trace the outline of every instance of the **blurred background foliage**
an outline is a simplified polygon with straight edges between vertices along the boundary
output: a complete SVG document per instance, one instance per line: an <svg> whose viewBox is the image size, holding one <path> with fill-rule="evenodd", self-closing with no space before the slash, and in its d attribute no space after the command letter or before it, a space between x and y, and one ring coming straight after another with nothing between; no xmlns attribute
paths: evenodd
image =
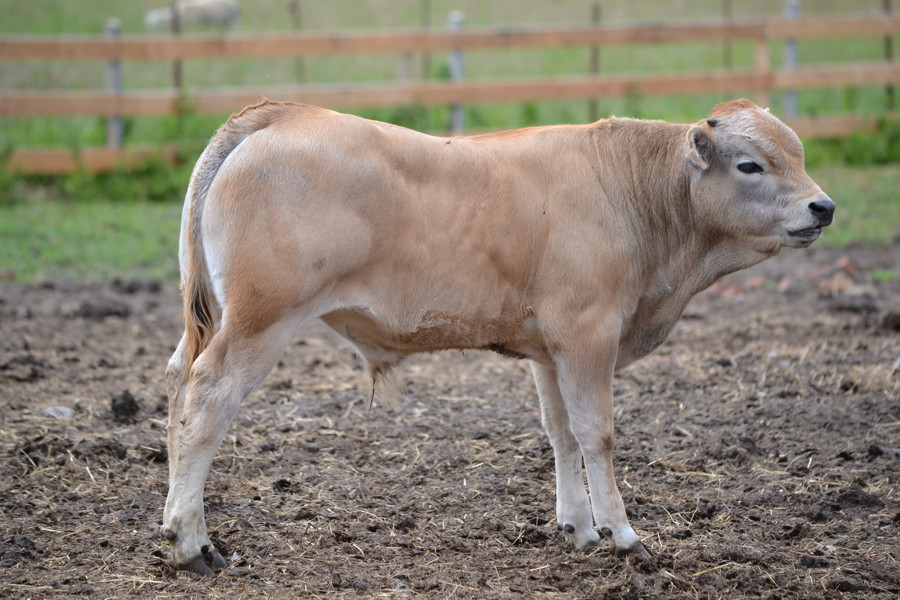
<svg viewBox="0 0 900 600"><path fill-rule="evenodd" d="M97 174L78 172L63 176L21 177L0 172L0 277L29 281L63 277L94 280L145 275L174 279L180 205L195 158L227 115L197 115L188 111L178 116L125 119L125 145L176 143L181 160L175 166L153 159L137 170ZM443 29L450 11L463 11L465 28L529 26L549 27L590 24L597 3L602 24L756 19L782 15L786 0L604 0L504 1L451 0L244 0L237 31L245 32ZM840 140L806 140L807 163L812 175L838 202L837 223L824 242L840 246L856 242L887 243L900 233L900 124L886 119L887 99L883 86L843 90L808 90L797 92L798 115L862 114L883 117L876 133L859 133ZM395 55L357 55L255 60L185 60L182 69L187 88L343 82L390 81L408 75L419 79L448 80L447 53L434 53L409 60ZM0 35L45 34L101 34L108 17L121 19L123 35L142 34L145 11L170 4L164 0L87 0L79 2L0 0ZM749 41L717 44L662 44L603 48L599 55L600 73L658 73L753 67L753 49ZM477 51L464 55L468 80L587 74L590 57L587 47ZM106 120L98 118L0 118L0 160L19 147L59 147L76 150L106 143ZM586 100L476 104L465 106L466 130L481 131L545 124L588 122L591 111ZM10 91L32 89L104 89L106 67L96 62L0 62L0 87ZM704 118L715 103L729 99L722 93L694 96L596 99L596 114L688 122ZM876 39L799 40L799 65L883 58L884 41ZM442 135L448 129L448 107L399 106L353 111L360 115ZM124 89L171 87L172 64L165 62L132 61L123 65ZM801 2L801 15L873 14L882 10L882 0L822 0ZM783 47L773 43L769 55L776 66L782 60ZM772 109L777 115L782 108L781 97L773 94ZM208 27L193 31L218 36L221 31Z"/></svg>

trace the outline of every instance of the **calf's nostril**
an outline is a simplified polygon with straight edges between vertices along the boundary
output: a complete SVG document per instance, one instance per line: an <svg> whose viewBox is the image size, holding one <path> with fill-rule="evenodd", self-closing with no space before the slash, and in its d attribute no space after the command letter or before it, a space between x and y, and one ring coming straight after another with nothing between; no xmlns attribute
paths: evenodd
<svg viewBox="0 0 900 600"><path fill-rule="evenodd" d="M819 202L814 202L809 205L810 210L817 215L823 215L828 213L828 207L823 204Z"/></svg>
<svg viewBox="0 0 900 600"><path fill-rule="evenodd" d="M835 209L835 203L829 198L826 197L810 203L808 207L811 213L824 222L830 223Z"/></svg>

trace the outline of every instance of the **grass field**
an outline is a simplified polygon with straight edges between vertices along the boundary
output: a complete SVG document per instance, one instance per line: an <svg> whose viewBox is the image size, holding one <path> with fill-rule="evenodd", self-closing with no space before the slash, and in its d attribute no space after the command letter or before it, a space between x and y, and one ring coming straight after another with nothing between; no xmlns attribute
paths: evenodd
<svg viewBox="0 0 900 600"><path fill-rule="evenodd" d="M65 278L79 280L150 277L174 279L179 206L194 158L204 142L227 115L131 119L126 122L126 144L177 141L183 143L188 162L175 170L153 165L138 173L97 176L79 173L66 177L24 179L0 175L0 275L26 281ZM808 144L812 174L839 204L837 223L825 240L838 247L860 240L876 243L890 241L900 230L900 129L888 127L877 136ZM583 0L481 2L477 0L361 0L353 2L303 2L303 30L420 28L424 20L439 29L451 10L463 10L467 28L536 24L559 25L589 22L593 1ZM121 18L123 33L141 33L144 11L169 3L164 0L92 0L77 2L0 0L0 34L99 34L107 17ZM605 72L666 72L724 66L747 67L753 63L752 51L748 44L736 43L728 46L692 44L608 48L601 51L601 69ZM586 73L589 53L584 47L558 49L475 52L465 55L468 79ZM106 127L100 118L0 120L0 157L15 147L55 146L73 148L103 145ZM470 129L499 129L538 124L587 121L586 101L468 105L465 122ZM0 63L0 87L8 90L104 88L104 66L96 63L31 63ZM260 61L189 61L183 66L189 86L266 85L297 82L297 64L291 59ZM602 22L695 21L721 18L724 1L690 0L625 2L602 1ZM699 119L724 95L660 98L632 97L599 101L599 113L687 122ZM307 59L304 64L305 80L312 83L396 79L401 61L395 56L351 56ZM797 99L801 114L857 113L880 114L886 106L883 89L867 89L802 92ZM884 51L880 40L814 40L799 42L800 64L879 58ZM246 31L283 31L293 28L287 0L245 0L240 29ZM357 111L362 115L427 130L445 130L448 109L399 108ZM158 62L125 64L125 88L149 88L170 86L171 64ZM852 14L880 12L882 0L825 0L802 5L805 14ZM730 2L734 19L781 15L783 0ZM427 71L430 78L446 77L446 56L431 55ZM781 47L770 49L774 62L780 61ZM773 108L777 114L780 98L773 98Z"/></svg>
<svg viewBox="0 0 900 600"><path fill-rule="evenodd" d="M127 281L149 278L174 283L177 279L177 244L181 207L175 203L121 202L82 202L36 201L0 207L0 275L22 281L54 281L61 280L95 282L119 279Z"/></svg>

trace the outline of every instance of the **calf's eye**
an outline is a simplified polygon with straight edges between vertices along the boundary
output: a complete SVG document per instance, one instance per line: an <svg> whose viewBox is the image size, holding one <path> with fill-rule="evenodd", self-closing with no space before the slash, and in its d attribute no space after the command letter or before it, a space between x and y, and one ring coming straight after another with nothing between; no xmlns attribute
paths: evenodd
<svg viewBox="0 0 900 600"><path fill-rule="evenodd" d="M763 173L763 168L757 163L750 161L740 163L737 167L741 172L749 174L758 173Z"/></svg>

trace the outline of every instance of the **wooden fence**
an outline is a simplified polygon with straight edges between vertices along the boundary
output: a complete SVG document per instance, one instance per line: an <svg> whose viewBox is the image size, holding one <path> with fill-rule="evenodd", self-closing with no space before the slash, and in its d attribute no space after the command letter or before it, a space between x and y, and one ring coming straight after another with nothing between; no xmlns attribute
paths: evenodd
<svg viewBox="0 0 900 600"><path fill-rule="evenodd" d="M480 81L396 81L377 84L346 83L218 89L107 91L0 91L0 116L13 118L51 116L133 117L176 114L187 109L197 113L231 113L265 96L282 101L296 101L340 108L552 100L599 97L751 93L759 104L768 104L770 93L791 90L895 85L900 83L900 64L887 55L884 60L798 67L773 67L769 49L773 41L810 38L865 37L884 39L900 34L900 16L887 15L864 17L770 19L751 22L725 22L690 25L608 26L556 29L500 29L452 32L429 31L380 33L189 36L136 36L111 39L79 36L0 36L0 61L169 61L388 53L401 54L512 48L701 42L750 41L755 48L752 68L670 74L592 75ZM96 172L136 163L152 153L174 160L173 148L110 148L79 150L15 149L6 164L7 171L37 174L67 172L79 167ZM872 117L786 118L799 134L808 137L838 136L875 125Z"/></svg>

